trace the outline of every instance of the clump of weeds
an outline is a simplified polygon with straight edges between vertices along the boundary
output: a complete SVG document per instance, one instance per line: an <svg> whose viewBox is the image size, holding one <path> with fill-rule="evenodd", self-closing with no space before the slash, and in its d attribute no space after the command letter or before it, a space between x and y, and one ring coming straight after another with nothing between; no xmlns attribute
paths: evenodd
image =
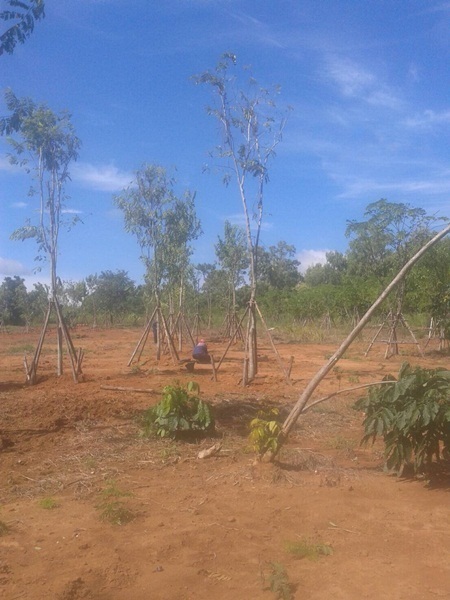
<svg viewBox="0 0 450 600"><path fill-rule="evenodd" d="M276 562L271 562L269 565L269 572L267 576L267 581L270 591L274 593L277 600L293 600L293 586L290 581L286 570L283 564Z"/></svg>
<svg viewBox="0 0 450 600"><path fill-rule="evenodd" d="M314 543L306 539L302 539L294 542L287 542L285 545L286 551L290 554L299 559L306 558L310 560L317 560L321 556L328 556L333 554L333 549L329 544L321 543Z"/></svg>
<svg viewBox="0 0 450 600"><path fill-rule="evenodd" d="M42 498L38 503L40 507L46 510L50 510L54 509L58 507L58 503L57 502L54 498L50 497L45 497L47 498Z"/></svg>
<svg viewBox="0 0 450 600"><path fill-rule="evenodd" d="M114 525L122 525L129 522L135 518L135 514L128 508L125 505L122 498L132 496L131 492L125 492L119 489L115 481L110 479L107 483L107 487L101 492L101 499L97 507L100 511L100 516L101 520L106 521Z"/></svg>

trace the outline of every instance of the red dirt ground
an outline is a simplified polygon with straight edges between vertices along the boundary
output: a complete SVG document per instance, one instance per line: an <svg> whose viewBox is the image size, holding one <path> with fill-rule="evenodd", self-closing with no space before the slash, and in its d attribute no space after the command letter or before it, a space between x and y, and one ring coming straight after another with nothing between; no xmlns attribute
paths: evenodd
<svg viewBox="0 0 450 600"><path fill-rule="evenodd" d="M259 406L279 407L285 414L296 400L307 381L336 349L336 345L278 344L278 348L286 364L293 355L292 386L286 383L266 342L260 346L260 372L255 382L245 390L240 385L242 349L233 346L213 382L210 367L195 368L193 376L166 358L157 364L149 342L140 367L125 366L140 335L140 330L95 330L84 328L73 331L74 345L85 348L84 383L74 384L69 370L59 379L54 375L56 359L52 337L45 341L37 386L24 386L23 353L35 346L39 332L0 334L0 599L62 600L260 600L278 598L270 586L275 564L284 569L291 589L278 597L307 600L350 599L432 600L450 597L450 553L449 482L395 478L383 472L381 446L361 449L362 415L351 408L358 392L346 393L318 406L302 417L275 465L256 463L248 444L248 425ZM138 414L159 400L162 386L193 379L200 384L202 397L214 404L222 453L209 459L197 459L198 451L217 442L217 438L188 443L140 438ZM380 345L364 359L362 343L350 349L333 374L322 384L315 397L382 378L388 372L396 373L405 356L384 360ZM333 548L330 555L299 559L290 550L292 544L304 542ZM430 351L424 359L410 355L408 361L430 367L448 366L448 357ZM118 506L134 518L123 524L111 524L104 512ZM218 340L209 344L217 359L226 345ZM148 393L107 389L103 386L153 390Z"/></svg>

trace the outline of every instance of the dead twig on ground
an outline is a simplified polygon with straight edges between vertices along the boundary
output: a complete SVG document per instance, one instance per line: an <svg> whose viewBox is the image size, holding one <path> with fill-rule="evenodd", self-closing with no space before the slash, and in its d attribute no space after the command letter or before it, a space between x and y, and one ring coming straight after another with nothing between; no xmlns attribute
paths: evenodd
<svg viewBox="0 0 450 600"><path fill-rule="evenodd" d="M330 521L329 523L330 527L327 529L336 530L346 531L345 532L361 535L359 531L351 530L341 527Z"/></svg>
<svg viewBox="0 0 450 600"><path fill-rule="evenodd" d="M148 394L158 393L158 392L152 389L132 388L133 387L114 386L102 385L101 384L100 389L114 391L121 391L139 393L150 393Z"/></svg>

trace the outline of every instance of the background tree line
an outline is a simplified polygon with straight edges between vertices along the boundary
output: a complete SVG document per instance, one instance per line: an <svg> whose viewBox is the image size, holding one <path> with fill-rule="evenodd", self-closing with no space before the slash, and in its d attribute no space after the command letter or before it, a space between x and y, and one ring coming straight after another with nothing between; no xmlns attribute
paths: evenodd
<svg viewBox="0 0 450 600"><path fill-rule="evenodd" d="M431 237L436 219L427 216L424 210L381 200L368 206L363 222L349 222L346 233L350 241L346 253L328 251L325 263L311 266L301 275L295 247L283 241L268 247L259 246L257 255L259 304L272 325L304 324L310 322L334 324L350 324L366 311L389 279L426 239ZM199 314L205 326L219 327L227 311L244 311L249 297L248 268L245 233L240 227L226 222L223 235L218 237L215 247L216 261L212 263L191 264L191 252L182 252L182 269L175 269L174 278L161 277L159 284L161 304L169 308L173 304L174 282L183 282L185 309L189 315ZM70 324L85 323L93 326L140 325L148 318L155 290L154 280L138 285L130 279L127 272L108 270L87 277L79 282L59 282L58 294ZM385 311L400 304L401 310L406 315L423 319L424 325L431 316L447 322L450 311L450 239L445 239L425 256L411 274ZM5 277L0 286L0 319L4 325L31 325L41 321L47 305L48 289L43 284L35 284L33 291L27 291L22 277ZM199 235L192 198L188 197L190 221L194 223L195 237ZM182 235L182 248L187 241Z"/></svg>

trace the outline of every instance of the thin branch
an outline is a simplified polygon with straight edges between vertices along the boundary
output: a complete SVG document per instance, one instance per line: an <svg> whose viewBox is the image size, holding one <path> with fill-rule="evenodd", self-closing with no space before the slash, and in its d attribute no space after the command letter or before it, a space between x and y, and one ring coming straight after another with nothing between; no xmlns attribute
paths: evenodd
<svg viewBox="0 0 450 600"><path fill-rule="evenodd" d="M309 404L302 409L301 414L305 413L313 407L336 396L340 394L370 387L385 384L392 384L396 382L392 380L384 380L381 381L365 384L358 386L337 391L333 393L321 398L314 401Z"/></svg>

